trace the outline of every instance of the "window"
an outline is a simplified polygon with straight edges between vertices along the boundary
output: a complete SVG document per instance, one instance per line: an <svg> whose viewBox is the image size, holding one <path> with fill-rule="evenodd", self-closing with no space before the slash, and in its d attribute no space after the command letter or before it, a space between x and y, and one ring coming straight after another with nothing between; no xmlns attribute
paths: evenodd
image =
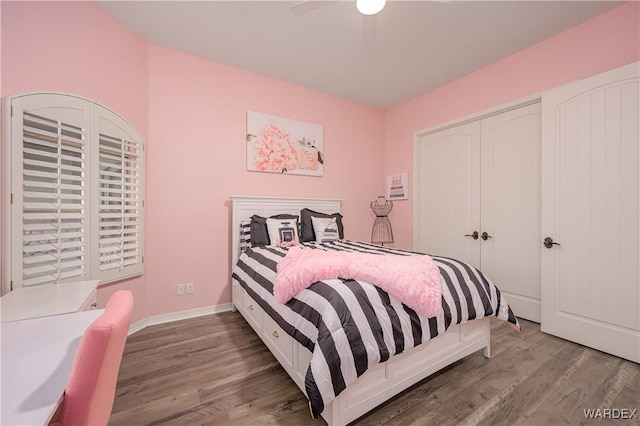
<svg viewBox="0 0 640 426"><path fill-rule="evenodd" d="M3 142L4 157L3 191L10 194L3 209L8 218L3 227L3 270L8 272L3 278L5 288L90 279L99 279L103 284L143 273L143 218L144 170L143 139L136 130L117 114L89 100L69 95L40 93L9 97L5 104L5 123L10 123Z"/></svg>

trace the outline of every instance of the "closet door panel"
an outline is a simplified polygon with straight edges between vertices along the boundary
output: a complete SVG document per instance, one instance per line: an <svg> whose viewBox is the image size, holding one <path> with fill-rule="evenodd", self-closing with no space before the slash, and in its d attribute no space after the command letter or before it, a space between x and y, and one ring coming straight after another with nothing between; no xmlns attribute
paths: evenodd
<svg viewBox="0 0 640 426"><path fill-rule="evenodd" d="M638 128L639 104L638 63L552 90L543 96L543 131L542 236L551 238L560 245L542 249L542 330L546 332L640 363L640 233L639 136Z"/></svg>
<svg viewBox="0 0 640 426"><path fill-rule="evenodd" d="M491 238L481 241L481 270L497 284L518 316L540 323L540 145L541 131L540 104L536 103L483 119L481 137L481 232L486 232Z"/></svg>
<svg viewBox="0 0 640 426"><path fill-rule="evenodd" d="M419 197L421 215L418 224L421 230L419 237L419 250L434 255L453 257L470 263L476 267L480 267L479 241L465 235L479 231L480 191L480 122L473 122L423 136L420 138L421 190Z"/></svg>

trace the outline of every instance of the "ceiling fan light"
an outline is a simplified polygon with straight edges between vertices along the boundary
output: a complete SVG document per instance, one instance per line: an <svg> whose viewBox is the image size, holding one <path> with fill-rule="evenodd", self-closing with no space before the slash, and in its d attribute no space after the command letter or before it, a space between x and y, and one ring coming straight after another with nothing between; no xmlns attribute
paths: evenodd
<svg viewBox="0 0 640 426"><path fill-rule="evenodd" d="M386 3L386 0L356 0L356 7L359 12L364 15L373 15L379 13L384 7Z"/></svg>

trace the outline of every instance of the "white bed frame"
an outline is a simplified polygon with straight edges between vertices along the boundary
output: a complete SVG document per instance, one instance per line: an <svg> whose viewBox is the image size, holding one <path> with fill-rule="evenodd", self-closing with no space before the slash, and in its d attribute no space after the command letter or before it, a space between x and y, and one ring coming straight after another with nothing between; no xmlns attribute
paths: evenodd
<svg viewBox="0 0 640 426"><path fill-rule="evenodd" d="M485 357L490 357L490 318L484 318L452 327L443 335L373 367L345 389L331 404L326 405L322 415L329 425L346 425L416 383L454 362L483 348ZM247 293L236 280L232 280L232 309L239 311L281 364L293 380L305 394L305 376L311 357L310 351L284 332ZM266 217L280 213L297 214L305 207L319 212L330 213L341 212L341 200L331 199L289 198L245 196L232 196L232 225L231 229L232 249L232 270L237 262L240 252L239 234L240 222L255 214Z"/></svg>

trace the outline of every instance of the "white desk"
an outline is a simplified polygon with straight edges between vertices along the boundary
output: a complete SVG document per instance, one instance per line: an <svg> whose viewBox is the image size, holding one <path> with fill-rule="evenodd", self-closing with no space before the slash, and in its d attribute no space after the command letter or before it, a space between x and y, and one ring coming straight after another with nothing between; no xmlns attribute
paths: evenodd
<svg viewBox="0 0 640 426"><path fill-rule="evenodd" d="M32 319L1 323L0 328L1 355L0 362L0 396L1 400L0 417L0 425L47 425L61 401L73 364L78 344L86 328L105 311L100 309Z"/></svg>
<svg viewBox="0 0 640 426"><path fill-rule="evenodd" d="M4 322L62 314L91 309L97 298L97 286L100 280L89 280L87 281L70 282L61 284L49 284L17 288L0 298L0 321Z"/></svg>

